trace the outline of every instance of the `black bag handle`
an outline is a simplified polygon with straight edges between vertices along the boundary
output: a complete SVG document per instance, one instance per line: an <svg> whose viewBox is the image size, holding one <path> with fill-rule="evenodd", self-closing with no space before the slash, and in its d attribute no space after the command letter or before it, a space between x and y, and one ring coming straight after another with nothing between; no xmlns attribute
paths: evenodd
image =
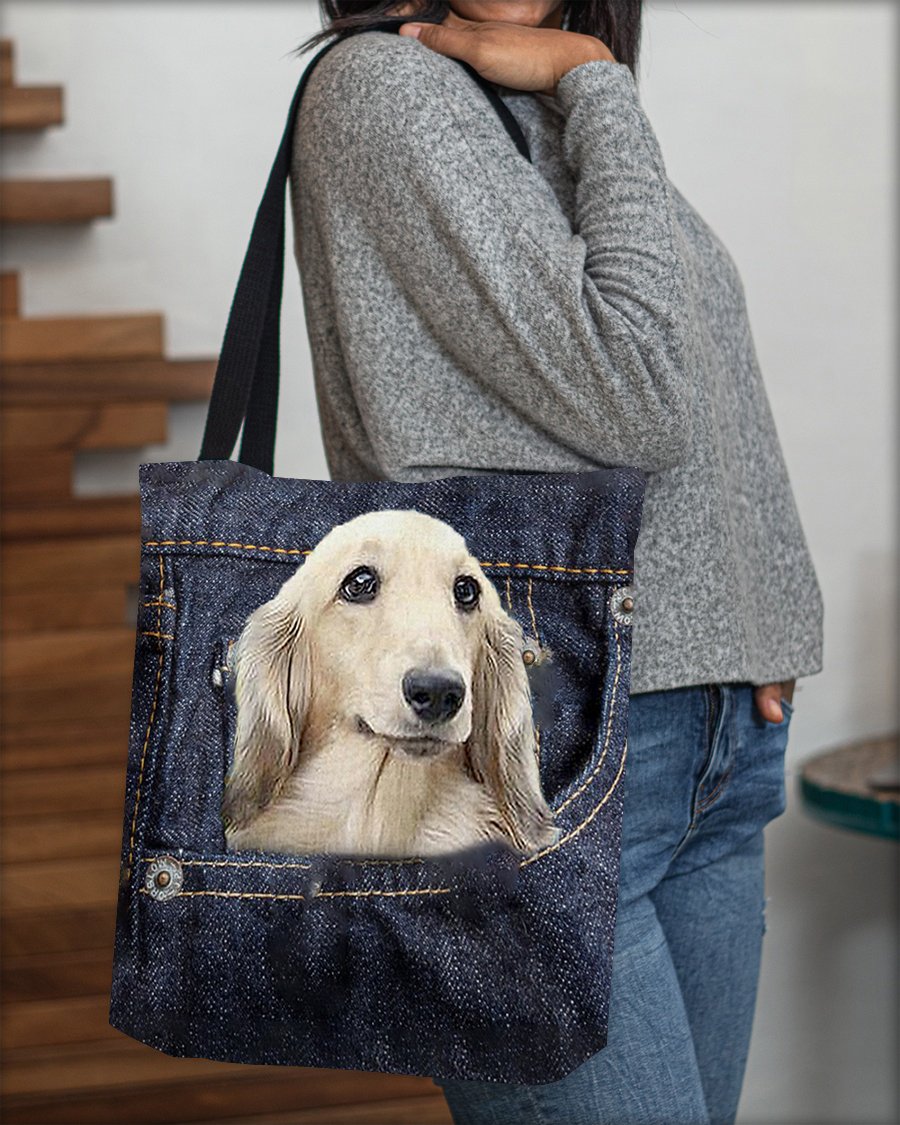
<svg viewBox="0 0 900 1125"><path fill-rule="evenodd" d="M233 300L218 361L198 460L229 460L243 422L239 461L273 474L280 366L280 320L285 254L285 198L296 115L305 86L317 62L343 38L332 40L312 58L302 75L292 101L284 133L259 206ZM468 62L456 60L482 88L523 157L531 159L527 141L515 117L492 87ZM366 30L396 31L405 20L399 18L374 25Z"/></svg>

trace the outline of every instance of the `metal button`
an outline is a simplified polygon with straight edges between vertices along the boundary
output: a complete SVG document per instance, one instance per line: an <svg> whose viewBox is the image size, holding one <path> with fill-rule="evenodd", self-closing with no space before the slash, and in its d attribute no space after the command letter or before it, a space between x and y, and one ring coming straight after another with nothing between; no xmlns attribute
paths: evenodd
<svg viewBox="0 0 900 1125"><path fill-rule="evenodd" d="M533 665L536 659L536 654L532 649L528 648L523 651L523 660L526 665Z"/></svg>
<svg viewBox="0 0 900 1125"><path fill-rule="evenodd" d="M173 897L180 893L183 882L183 873L181 864L171 856L161 856L156 858L149 864L145 879L145 886L148 892L154 899L162 901Z"/></svg>
<svg viewBox="0 0 900 1125"><path fill-rule="evenodd" d="M621 624L632 625L632 615L635 603L635 594L632 586L618 586L613 590L610 600L610 607L613 617Z"/></svg>

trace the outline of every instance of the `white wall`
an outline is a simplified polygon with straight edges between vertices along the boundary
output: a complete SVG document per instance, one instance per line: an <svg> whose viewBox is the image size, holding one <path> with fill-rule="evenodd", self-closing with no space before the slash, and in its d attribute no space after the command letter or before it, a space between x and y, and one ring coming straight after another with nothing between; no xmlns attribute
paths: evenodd
<svg viewBox="0 0 900 1125"><path fill-rule="evenodd" d="M641 92L673 180L729 246L744 277L756 344L826 604L826 671L799 684L788 762L791 804L768 832L768 929L756 1027L741 1112L741 1122L885 1122L894 1120L896 848L813 823L797 804L793 788L803 758L827 746L896 728L893 337L896 260L893 85L897 15L892 2L651 2L646 5ZM83 228L10 231L5 237L2 268L21 268L25 314L161 310L170 357L216 355L252 221L302 65L286 53L319 24L318 6L309 0L138 2L7 0L2 9L3 34L16 39L19 81L65 84L67 124L43 137L14 137L4 142L4 175L108 175L115 177L116 218ZM297 278L290 259L286 271L281 410L276 470L280 476L325 477ZM128 454L82 456L76 483L82 493L135 486L137 462L197 457L205 412L201 407L175 406L169 443Z"/></svg>

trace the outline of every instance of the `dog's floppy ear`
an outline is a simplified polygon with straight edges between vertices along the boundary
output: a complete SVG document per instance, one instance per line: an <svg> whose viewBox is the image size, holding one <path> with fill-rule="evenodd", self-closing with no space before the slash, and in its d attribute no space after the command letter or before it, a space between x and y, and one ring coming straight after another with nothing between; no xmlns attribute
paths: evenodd
<svg viewBox="0 0 900 1125"><path fill-rule="evenodd" d="M235 671L235 690L237 709L233 762L226 780L222 806L222 821L230 828L241 827L254 818L276 795L296 765L311 686L311 672L305 622L293 599L280 592L276 597L260 606L250 615L233 648L232 659Z"/></svg>
<svg viewBox="0 0 900 1125"><path fill-rule="evenodd" d="M519 622L501 610L486 613L485 634L474 669L472 729L468 745L470 763L476 779L488 786L504 821L504 827L517 848L528 853L557 840L558 834L541 788L528 678L523 659L523 634Z"/></svg>

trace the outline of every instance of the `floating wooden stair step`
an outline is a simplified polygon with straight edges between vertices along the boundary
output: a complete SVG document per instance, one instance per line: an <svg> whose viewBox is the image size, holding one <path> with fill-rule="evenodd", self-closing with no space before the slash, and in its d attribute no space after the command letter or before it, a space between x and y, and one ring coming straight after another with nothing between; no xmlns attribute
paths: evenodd
<svg viewBox="0 0 900 1125"><path fill-rule="evenodd" d="M85 950L62 955L41 953L5 959L0 977L5 1002L23 1004L28 1002L76 997L96 997L109 988L111 968L109 950Z"/></svg>
<svg viewBox="0 0 900 1125"><path fill-rule="evenodd" d="M14 54L13 43L9 38L0 39L0 86L6 87L14 85Z"/></svg>
<svg viewBox="0 0 900 1125"><path fill-rule="evenodd" d="M121 813L124 790L125 772L124 763L112 765L88 765L74 763L69 767L54 770L46 769L22 770L4 774L2 791L0 791L0 809L5 820L10 823L13 818L41 816L65 812L74 806L91 813L110 812Z"/></svg>
<svg viewBox="0 0 900 1125"><path fill-rule="evenodd" d="M287 1111L324 1107L342 1107L365 1100L371 1104L436 1095L431 1079L379 1074L376 1086L370 1073L343 1070L337 1083L333 1071L312 1068L270 1067L226 1063L194 1058L174 1058L118 1034L118 1038L98 1042L11 1049L5 1053L6 1122L33 1121L49 1122L86 1120L75 1115L23 1118L14 1097L32 1092L77 1094L98 1088L119 1089L121 1094L104 1114L101 1102L89 1119L93 1123L149 1123L206 1121L210 1112L221 1115L251 1114L262 1104L269 1110ZM127 1092L126 1087L139 1085L143 1089ZM158 1095L149 1094L148 1088L158 1090Z"/></svg>
<svg viewBox="0 0 900 1125"><path fill-rule="evenodd" d="M5 504L0 510L0 538L7 542L14 540L74 537L121 533L139 537L141 517L139 496L120 497L93 497L75 498L36 507L31 506L15 508ZM5 626L9 628L9 603L5 604Z"/></svg>
<svg viewBox="0 0 900 1125"><path fill-rule="evenodd" d="M5 597L3 607L3 627L6 634L52 630L85 628L100 625L118 626L126 623L126 591L121 588L109 587L79 591L70 598L61 601L58 594L48 591Z"/></svg>
<svg viewBox="0 0 900 1125"><path fill-rule="evenodd" d="M81 857L76 854L68 858L6 865L4 869L4 893L0 909L4 915L17 915L54 910L93 908L114 905L118 894L119 856L115 854L103 857Z"/></svg>
<svg viewBox="0 0 900 1125"><path fill-rule="evenodd" d="M46 952L51 953L105 948L112 949L115 925L115 903L107 903L102 906L63 911L38 911L8 915L3 918L4 957Z"/></svg>
<svg viewBox="0 0 900 1125"><path fill-rule="evenodd" d="M93 717L98 721L119 721L129 713L135 642L134 629L109 627L104 629L67 630L5 635L0 646L5 673L0 703L4 711L4 727L8 732L26 731L37 715L44 723L70 721L83 722Z"/></svg>
<svg viewBox="0 0 900 1125"><path fill-rule="evenodd" d="M84 222L113 216L113 182L108 177L93 178L21 179L7 179L0 181L0 224L46 224Z"/></svg>
<svg viewBox="0 0 900 1125"><path fill-rule="evenodd" d="M6 544L3 549L0 571L0 591L4 596L43 591L50 589L73 597L91 585L121 584L139 581L140 543L131 535L109 535L49 542L39 540Z"/></svg>
<svg viewBox="0 0 900 1125"><path fill-rule="evenodd" d="M91 716L80 720L72 718L62 723L44 721L41 717L35 717L26 730L14 730L3 724L3 753L0 759L3 773L26 769L63 767L77 761L85 764L106 763L124 764L126 760L129 735L129 718L102 722Z"/></svg>
<svg viewBox="0 0 900 1125"><path fill-rule="evenodd" d="M143 1116L135 1095L123 1095L121 1100L112 1095L107 1096L93 1095L67 1097L62 1117L56 1101L48 1111L38 1109L37 1113L52 1112L52 1116L28 1117L27 1121L48 1125L64 1122L95 1122L99 1125L118 1125L125 1120L140 1125L150 1122L174 1121L203 1123L207 1125L451 1125L452 1118L442 1095L384 1100L368 1100L366 1104L337 1105L296 1110L273 1114L258 1114L247 1108L251 1116L208 1118L206 1104L214 1101L215 1112L228 1114L227 1091L215 1091L212 1099L205 1099L200 1088L190 1090L189 1119L184 1117ZM147 1088L146 1099L150 1103L166 1098L165 1086ZM6 1119L13 1125L26 1121L17 1105L16 1116ZM250 1097L241 1102L253 1102Z"/></svg>
<svg viewBox="0 0 900 1125"><path fill-rule="evenodd" d="M19 291L19 278L16 272L1 272L0 277L0 317L18 317L20 308Z"/></svg>
<svg viewBox="0 0 900 1125"><path fill-rule="evenodd" d="M159 398L168 401L206 401L210 396L215 376L216 359L169 360L156 358L152 359L135 359L127 362L111 360L89 362L41 363L7 363L0 366L0 388L5 404L52 402L89 402Z"/></svg>
<svg viewBox="0 0 900 1125"><path fill-rule="evenodd" d="M29 506L39 500L59 503L70 496L75 454L80 450L130 448L137 449L147 444L166 441L168 406L165 402L135 401L130 402L50 405L6 406L0 418L0 494L5 502Z"/></svg>
<svg viewBox="0 0 900 1125"><path fill-rule="evenodd" d="M0 362L7 364L38 364L130 359L160 359L163 354L163 317L156 313L97 316L11 318L0 322Z"/></svg>
<svg viewBox="0 0 900 1125"><path fill-rule="evenodd" d="M45 501L60 501L70 497L74 454L69 451L48 451L29 455L22 453L9 457L4 449L0 455L0 501L4 504L27 504Z"/></svg>
<svg viewBox="0 0 900 1125"><path fill-rule="evenodd" d="M61 810L48 815L34 815L16 818L5 823L0 854L3 864L54 859L69 852L83 856L100 857L118 854L122 833L122 811L121 802L114 815L100 816L83 811ZM127 747L127 738L119 744L117 760L120 764L124 796L124 770ZM10 995L8 990L2 990L7 999ZM74 756L70 760L77 763L78 758Z"/></svg>
<svg viewBox="0 0 900 1125"><path fill-rule="evenodd" d="M204 1125L452 1125L452 1118L445 1099L442 1093L428 1096L415 1097L353 1105L341 1105L273 1114L265 1113L260 1115L220 1118L213 1121L203 1117Z"/></svg>
<svg viewBox="0 0 900 1125"><path fill-rule="evenodd" d="M98 989L94 996L39 1000L21 1003L5 1001L0 1016L0 1030L7 1049L41 1047L52 1044L98 1042L114 1039L122 1035L109 1024L109 996ZM108 991L111 972L111 962L107 956L105 967Z"/></svg>
<svg viewBox="0 0 900 1125"><path fill-rule="evenodd" d="M166 403L133 401L129 403L103 403L76 405L7 407L0 418L0 441L7 452L60 449L74 450L134 448L166 440L168 408Z"/></svg>
<svg viewBox="0 0 900 1125"><path fill-rule="evenodd" d="M0 131L32 131L60 125L64 123L63 104L63 88L59 86L10 86L5 88L0 99Z"/></svg>

